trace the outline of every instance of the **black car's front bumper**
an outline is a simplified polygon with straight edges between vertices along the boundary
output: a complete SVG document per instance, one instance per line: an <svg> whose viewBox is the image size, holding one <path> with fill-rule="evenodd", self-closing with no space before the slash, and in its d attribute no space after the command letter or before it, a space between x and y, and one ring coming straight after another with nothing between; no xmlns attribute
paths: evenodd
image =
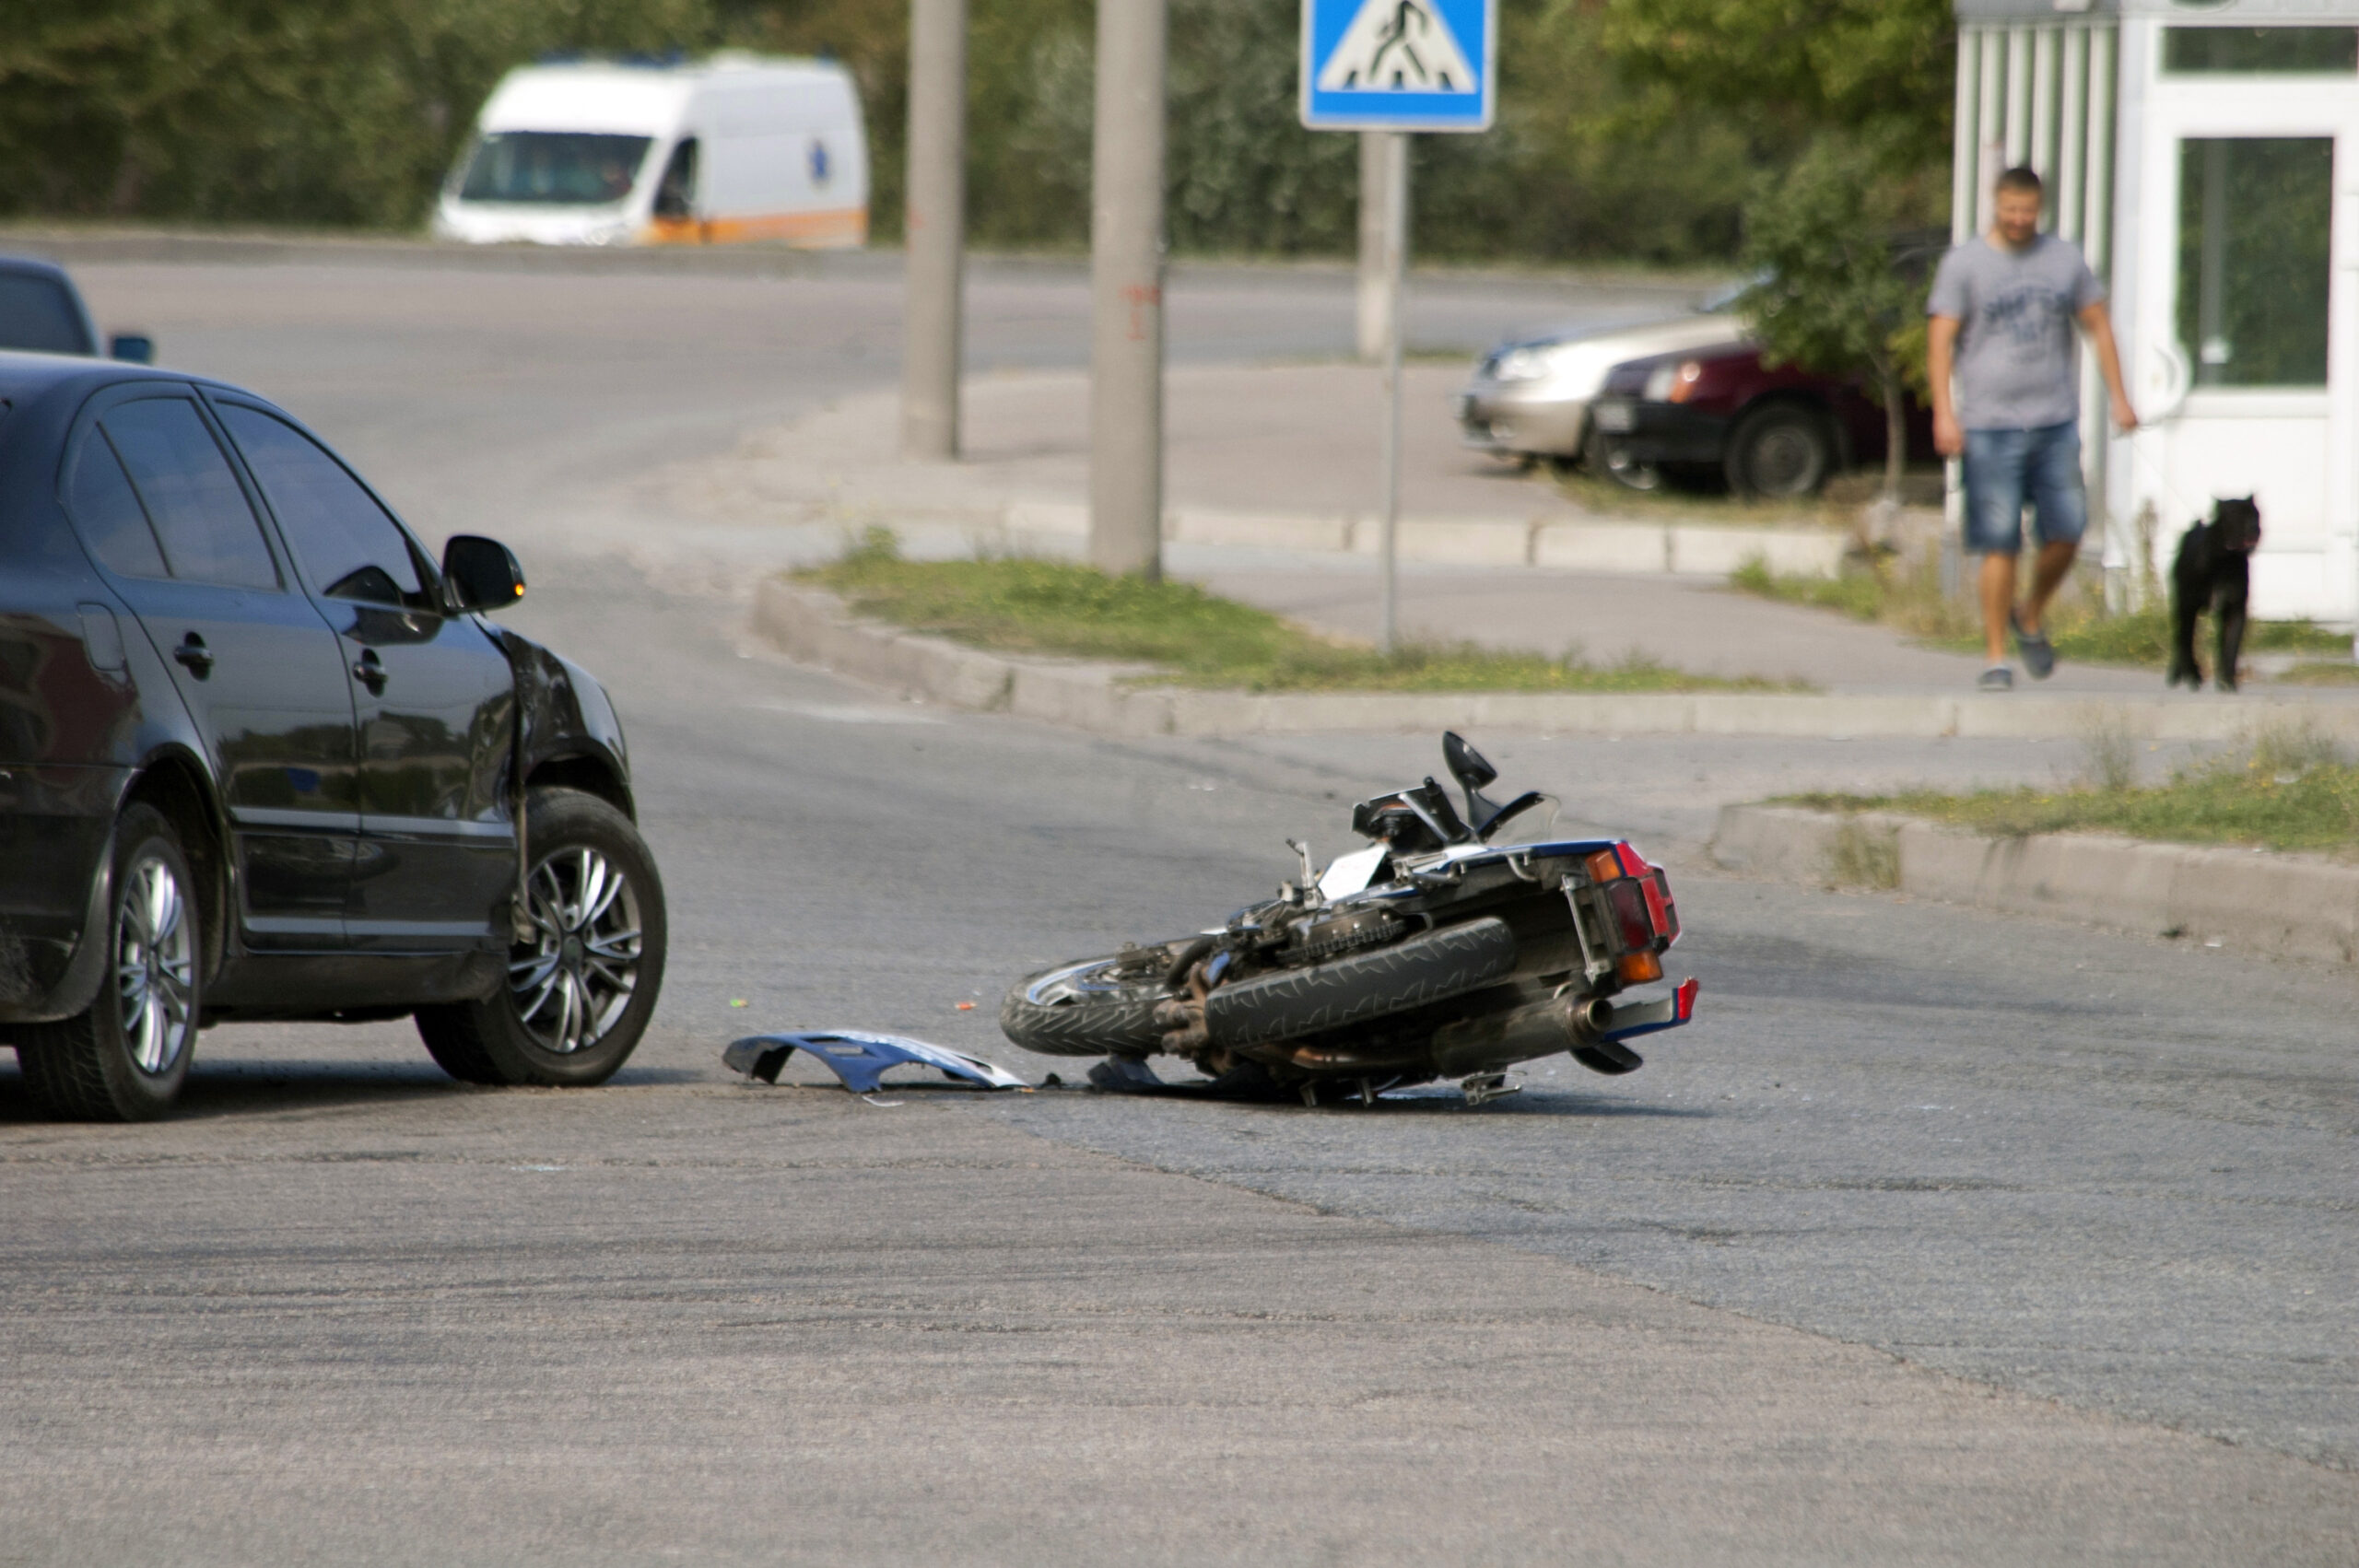
<svg viewBox="0 0 2359 1568"><path fill-rule="evenodd" d="M1633 462L1647 464L1673 463L1717 464L1722 462L1731 422L1727 416L1671 403L1623 397L1600 398L1590 407L1593 427L1601 438L1618 444Z"/></svg>

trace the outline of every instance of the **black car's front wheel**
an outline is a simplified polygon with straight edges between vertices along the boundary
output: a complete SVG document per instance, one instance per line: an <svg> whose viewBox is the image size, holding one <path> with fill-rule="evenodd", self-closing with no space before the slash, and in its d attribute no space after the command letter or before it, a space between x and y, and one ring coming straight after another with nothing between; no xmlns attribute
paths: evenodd
<svg viewBox="0 0 2359 1568"><path fill-rule="evenodd" d="M116 827L105 928L86 932L83 940L106 942L104 975L91 1005L72 1019L18 1028L15 1041L28 1086L45 1113L63 1119L141 1120L161 1116L178 1095L189 1070L198 1026L203 956L200 891L178 833L161 813L143 803L126 809Z"/></svg>
<svg viewBox="0 0 2359 1568"><path fill-rule="evenodd" d="M509 949L505 985L483 1000L419 1008L416 1023L431 1056L452 1076L471 1083L579 1086L603 1082L619 1069L638 1044L654 1007L665 961L666 920L663 890L652 858L628 818L604 800L580 791L553 788L533 791L527 802L527 846L533 863L525 882L526 928Z"/></svg>

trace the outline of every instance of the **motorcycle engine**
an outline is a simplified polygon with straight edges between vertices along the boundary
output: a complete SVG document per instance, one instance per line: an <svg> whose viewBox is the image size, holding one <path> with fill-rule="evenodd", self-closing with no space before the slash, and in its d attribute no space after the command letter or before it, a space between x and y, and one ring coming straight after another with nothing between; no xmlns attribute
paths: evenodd
<svg viewBox="0 0 2359 1568"><path fill-rule="evenodd" d="M1349 913L1296 927L1293 932L1294 942L1285 957L1302 963L1317 963L1351 951L1390 943L1407 932L1407 923L1379 908Z"/></svg>

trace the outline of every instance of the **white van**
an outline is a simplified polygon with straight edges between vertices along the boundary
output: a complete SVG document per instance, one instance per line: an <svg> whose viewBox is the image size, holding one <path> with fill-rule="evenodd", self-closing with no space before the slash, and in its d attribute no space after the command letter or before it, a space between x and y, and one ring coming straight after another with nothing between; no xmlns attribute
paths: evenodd
<svg viewBox="0 0 2359 1568"><path fill-rule="evenodd" d="M587 63L535 65L511 71L483 105L473 139L445 183L432 224L436 237L470 242L616 245L773 240L805 247L858 247L866 238L869 170L857 88L848 72L835 63L722 53L697 64Z"/></svg>

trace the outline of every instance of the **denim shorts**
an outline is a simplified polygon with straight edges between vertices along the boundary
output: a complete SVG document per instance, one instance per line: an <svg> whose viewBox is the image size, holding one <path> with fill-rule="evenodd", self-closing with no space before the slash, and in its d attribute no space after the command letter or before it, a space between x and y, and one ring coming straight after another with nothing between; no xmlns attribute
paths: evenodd
<svg viewBox="0 0 2359 1568"><path fill-rule="evenodd" d="M2086 500L2080 459L2081 445L2074 421L2032 429L1967 429L1964 468L1966 496L1965 546L1969 553L2016 555L2022 550L2022 514L2026 499L2034 509L2036 534L2041 544L2079 543L2086 526Z"/></svg>

